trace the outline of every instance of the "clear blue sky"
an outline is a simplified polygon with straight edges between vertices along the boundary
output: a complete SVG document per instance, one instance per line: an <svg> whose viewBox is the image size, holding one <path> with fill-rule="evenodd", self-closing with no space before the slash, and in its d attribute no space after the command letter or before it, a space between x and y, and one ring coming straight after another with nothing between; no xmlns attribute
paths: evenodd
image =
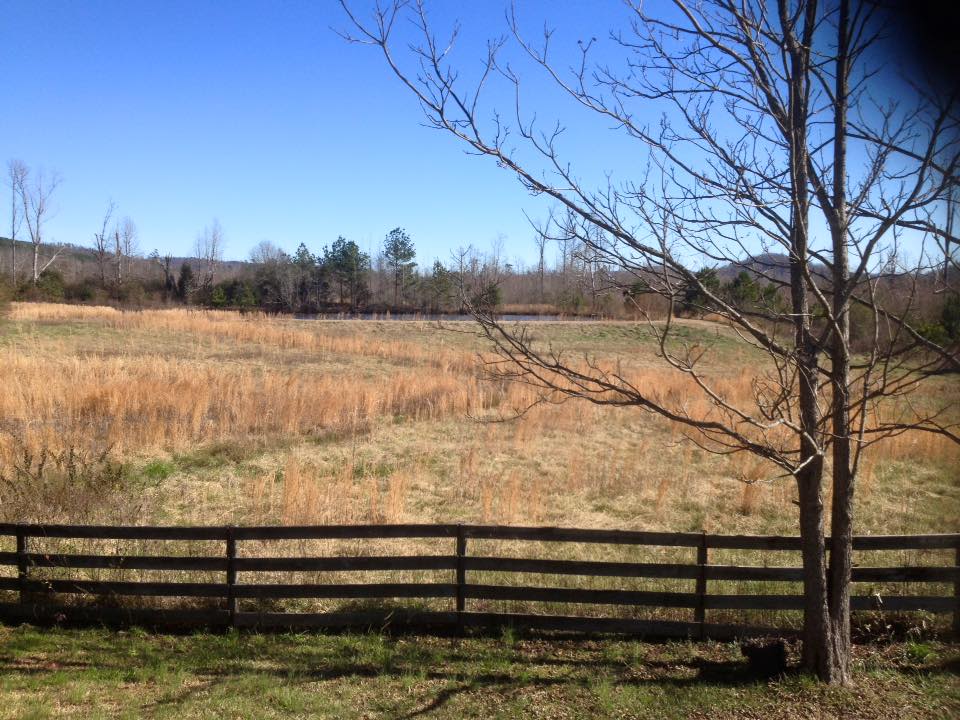
<svg viewBox="0 0 960 720"><path fill-rule="evenodd" d="M141 250L189 254L201 230L217 217L226 232L226 258L243 259L257 242L267 239L292 252L301 241L316 252L341 234L374 252L390 228L404 226L415 241L422 266L466 244L486 251L500 235L507 260L534 260L533 234L523 213L545 218L547 201L529 196L514 178L487 159L468 155L454 137L425 127L416 99L392 75L376 49L348 44L332 30L349 26L337 1L195 0L0 0L3 40L0 44L0 163L14 158L62 175L47 239L89 245L110 199L139 227ZM610 170L618 181L639 177L645 162L640 143L632 143L559 95L538 69L522 63L525 110L535 109L541 128L560 118L569 126L561 150L591 188ZM527 36L535 36L546 20L559 31L553 43L555 64L562 67L577 61L577 40L598 37L602 54L609 29L623 27L628 12L622 3L596 0L516 0ZM468 77L479 70L487 39L505 33L507 0L431 0L432 24L439 32L459 19L464 29L452 62ZM496 85L488 106L511 112L513 97ZM0 234L8 233L8 202L0 203ZM357 10L369 9L374 0L351 0ZM657 123L660 109L652 108L649 122Z"/></svg>
<svg viewBox="0 0 960 720"><path fill-rule="evenodd" d="M330 29L347 25L338 2L277 2L0 0L4 41L0 45L0 86L5 101L0 120L0 162L14 157L62 176L47 237L60 242L89 244L110 198L138 224L141 249L189 254L198 233L216 217L225 229L227 258L244 258L255 243L266 238L291 251L302 241L316 251L342 234L366 248L377 245L390 228L403 225L413 237L422 262L449 257L450 248L470 244L484 250L502 233L508 257L533 257L532 233L522 212L545 215L545 203L526 195L513 178L487 161L466 155L454 138L424 127L417 103L388 71L380 56L369 48L348 45ZM433 4L438 27L460 18L465 28L461 60L478 63L485 38L504 32L504 2L459 3L437 0ZM615 4L606 16L596 13L592 0L521 2L521 10L537 30L545 17L585 35L603 33L622 10ZM8 234L7 202L0 211L0 234Z"/></svg>

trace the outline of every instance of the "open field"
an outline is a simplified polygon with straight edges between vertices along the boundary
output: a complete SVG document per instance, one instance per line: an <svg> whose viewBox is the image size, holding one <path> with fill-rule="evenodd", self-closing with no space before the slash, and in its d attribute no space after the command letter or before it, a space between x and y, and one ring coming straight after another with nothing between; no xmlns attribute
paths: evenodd
<svg viewBox="0 0 960 720"><path fill-rule="evenodd" d="M475 353L484 349L467 322L438 327L431 322L299 321L182 310L122 313L108 308L20 304L0 327L0 358L10 380L0 401L0 457L9 464L23 448L106 450L130 463L138 487L136 508L101 497L95 508L70 508L48 503L27 513L5 504L8 519L81 522L98 520L178 523L409 522L518 522L640 529L789 533L795 532L792 485L750 458L712 456L683 441L676 430L640 410L603 408L575 402L538 408L515 422L486 424L472 419L522 406L532 398L524 388L495 386L479 377ZM861 480L858 533L957 531L960 502L956 449L933 436L907 434L876 449ZM685 388L655 357L651 334L643 324L621 323L535 323L535 334L574 355L586 353L621 362L628 372L666 393ZM684 330L690 341L713 345L709 372L734 394L747 392L758 360L718 326L694 322ZM925 389L930 395L960 398L960 384L945 378Z"/></svg>
<svg viewBox="0 0 960 720"><path fill-rule="evenodd" d="M2 521L156 524L285 524L411 522L534 524L650 530L796 534L795 487L749 457L715 457L686 442L675 428L637 410L599 407L585 403L539 406L517 422L479 422L527 405L533 397L525 387L497 385L480 377L476 354L485 350L468 323L373 321L301 321L184 310L124 312L108 309L19 303L0 327L0 362L12 379L0 399L0 459L9 482L0 487ZM857 533L955 532L960 529L960 488L957 449L933 436L905 434L877 448L864 470L859 489ZM540 341L619 364L634 381L663 393L685 394L687 386L657 361L651 330L635 323L544 322L531 325ZM684 341L712 347L707 372L732 398L747 394L760 358L738 344L723 326L692 321L683 328ZM566 546L563 557L643 561L691 561L686 549L634 550ZM430 543L351 541L348 546L316 548L328 552L429 553ZM742 557L729 550L711 561L797 565L797 553ZM943 378L924 389L928 397L960 399L957 381ZM953 565L953 554L935 551L891 560L936 565ZM684 590L689 581L637 581L627 589ZM81 552L82 542L49 542L49 552ZM391 573L394 581L429 581L428 573ZM118 578L123 571L89 571L92 579ZM586 582L576 578L543 578L546 585ZM796 584L768 585L764 591L791 592ZM43 457L74 448L81 458ZM107 449L120 466L96 459ZM509 542L488 551L510 554ZM750 592L749 583L738 583L732 592Z"/></svg>

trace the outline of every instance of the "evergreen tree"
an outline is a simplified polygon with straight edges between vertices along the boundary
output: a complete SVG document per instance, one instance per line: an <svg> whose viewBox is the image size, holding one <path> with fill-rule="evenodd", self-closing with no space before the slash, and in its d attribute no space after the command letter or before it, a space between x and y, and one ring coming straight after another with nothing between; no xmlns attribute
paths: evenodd
<svg viewBox="0 0 960 720"><path fill-rule="evenodd" d="M189 263L186 262L181 265L177 282L177 297L183 302L188 302L191 294L195 287L195 280L193 271Z"/></svg>
<svg viewBox="0 0 960 720"><path fill-rule="evenodd" d="M404 297L413 277L413 272L416 265L414 261L416 254L414 246L409 236L403 229L398 227L390 231L384 239L384 257L393 279L394 289L394 306L398 305Z"/></svg>
<svg viewBox="0 0 960 720"><path fill-rule="evenodd" d="M324 248L323 266L332 278L338 289L338 297L341 304L348 303L352 310L364 304L369 296L367 277L371 265L369 255L361 251L357 244L340 236L329 248Z"/></svg>
<svg viewBox="0 0 960 720"><path fill-rule="evenodd" d="M430 312L440 312L449 304L455 288L454 275L444 267L440 260L435 260L431 272L426 284Z"/></svg>
<svg viewBox="0 0 960 720"><path fill-rule="evenodd" d="M687 312L695 312L702 315L710 306L709 298L702 292L696 284L690 283L684 290L681 301L681 308ZM715 268L707 267L696 272L695 277L710 293L715 294L720 290L721 284Z"/></svg>
<svg viewBox="0 0 960 720"><path fill-rule="evenodd" d="M313 298L313 293L318 264L317 259L302 242L294 255L292 260L296 272L295 303L303 311Z"/></svg>

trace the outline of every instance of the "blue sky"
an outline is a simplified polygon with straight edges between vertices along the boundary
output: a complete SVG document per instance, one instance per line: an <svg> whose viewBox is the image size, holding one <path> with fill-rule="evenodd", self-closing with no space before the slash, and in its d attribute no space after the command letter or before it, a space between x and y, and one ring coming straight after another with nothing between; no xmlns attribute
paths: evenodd
<svg viewBox="0 0 960 720"><path fill-rule="evenodd" d="M389 70L376 49L348 44L333 31L349 24L336 0L236 0L229 2L206 0L0 0L4 42L0 43L0 95L6 102L0 117L0 163L14 158L62 176L46 238L61 242L89 245L110 200L138 225L141 250L190 254L198 234L217 217L226 233L226 258L242 259L264 238L292 252L301 241L316 252L342 234L375 253L388 230L401 225L413 237L422 266L468 244L485 252L500 237L508 260L534 261L533 233L524 214L543 219L550 208L546 200L529 196L515 179L486 159L465 154L463 144L447 134L425 127L417 102ZM560 96L539 69L520 63L524 84L524 111L536 110L539 127L548 128L560 117L568 127L561 144L563 155L580 172L586 187L595 187L609 170L617 180L640 178L646 160L640 147ZM526 36L535 37L546 19L556 29L553 60L561 68L577 61L577 39L600 38L599 53L610 28L623 27L628 12L622 3L593 0L516 0ZM507 0L464 2L434 0L429 3L433 28L442 32L459 19L464 30L451 60L467 79L479 72L487 39L505 33ZM513 98L503 83L493 86L487 107L511 111ZM7 201L0 203L0 234L8 234ZM374 0L353 0L351 5L363 12ZM660 110L652 107L647 121L656 124Z"/></svg>
<svg viewBox="0 0 960 720"><path fill-rule="evenodd" d="M347 25L336 2L210 2L202 0L156 2L1 0L4 42L0 46L0 86L6 102L0 121L0 161L16 158L62 176L47 237L60 242L89 244L110 199L139 227L141 249L189 254L198 233L216 217L225 229L228 258L244 258L255 243L266 238L291 251L302 241L315 250L342 235L374 248L390 228L403 225L414 239L422 262L449 257L449 249L470 244L484 250L501 234L509 257L533 257L532 233L523 214L545 215L544 203L525 194L513 178L486 161L466 155L454 138L424 127L415 99L390 75L380 56L369 48L348 45L330 29ZM460 59L477 63L485 38L504 32L504 2L457 3L433 2L438 28L460 18L465 28ZM544 17L588 35L608 29L612 17L596 13L590 0L520 4L524 15L538 29ZM8 225L6 203L0 211L0 228Z"/></svg>

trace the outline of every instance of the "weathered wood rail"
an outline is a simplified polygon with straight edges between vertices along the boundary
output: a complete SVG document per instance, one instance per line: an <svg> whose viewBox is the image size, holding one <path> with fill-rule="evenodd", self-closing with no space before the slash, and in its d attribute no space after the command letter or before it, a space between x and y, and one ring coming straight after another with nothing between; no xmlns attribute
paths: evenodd
<svg viewBox="0 0 960 720"><path fill-rule="evenodd" d="M87 526L0 524L0 542L15 537L15 552L0 552L0 567L16 567L16 576L0 577L0 590L18 597L16 602L0 602L0 622L34 621L204 627L313 628L406 626L452 630L513 625L537 629L624 633L661 636L726 638L776 629L706 621L709 610L802 610L801 595L709 593L708 581L791 582L802 581L802 568L710 564L710 550L799 551L799 537L464 525L393 525L222 527ZM952 551L953 565L884 567L858 566L853 569L853 583L935 583L954 586L950 595L852 595L852 610L952 612L954 630L960 632L960 534L859 536L853 541L855 551ZM468 542L481 540L652 546L695 550L696 563L548 559L469 555ZM238 552L245 543L284 540L383 540L402 538L449 542L449 554L411 555L252 557ZM49 538L100 540L176 541L189 544L204 541L223 542L223 555L64 554L32 551L32 541ZM690 611L690 621L471 611L469 600L683 609ZM469 582L476 572L639 579L693 580L693 592L557 587ZM372 610L344 612L280 612L239 610L237 601L297 599L450 599L449 610ZM446 571L449 582L289 583L242 582L245 572L299 572ZM185 582L35 578L37 568L116 569L223 573L223 582ZM203 598L209 607L126 608L116 600L124 596ZM92 602L68 604L61 597L79 595Z"/></svg>

